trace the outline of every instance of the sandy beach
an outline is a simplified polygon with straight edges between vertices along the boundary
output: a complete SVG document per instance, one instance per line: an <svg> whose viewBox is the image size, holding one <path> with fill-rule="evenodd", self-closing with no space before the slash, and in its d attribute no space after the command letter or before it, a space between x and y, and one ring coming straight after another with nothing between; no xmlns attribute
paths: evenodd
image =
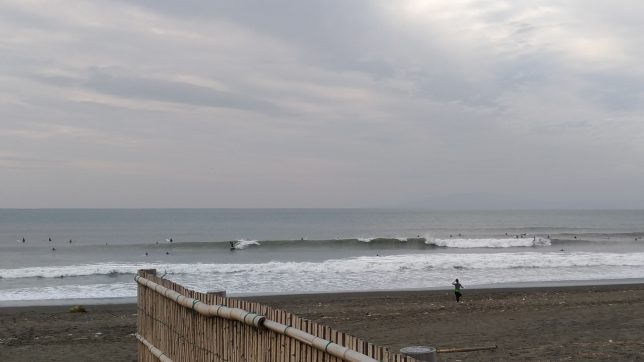
<svg viewBox="0 0 644 362"><path fill-rule="evenodd" d="M298 295L254 297L250 299L281 308L396 350L408 345L430 345L440 349L498 345L495 350L460 353L440 353L440 361L545 360L557 361L578 360L618 360L631 361L644 359L644 284L627 285L470 290L465 289L463 303L457 305L448 291L388 292ZM136 306L131 304L85 306L88 313L71 313L63 306L0 308L0 361L136 361L136 344L133 334L136 328Z"/></svg>

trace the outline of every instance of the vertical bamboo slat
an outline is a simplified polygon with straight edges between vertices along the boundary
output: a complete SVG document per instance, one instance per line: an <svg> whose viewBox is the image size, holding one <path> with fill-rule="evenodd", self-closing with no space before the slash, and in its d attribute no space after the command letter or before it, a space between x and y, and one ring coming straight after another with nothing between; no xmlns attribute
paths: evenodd
<svg viewBox="0 0 644 362"><path fill-rule="evenodd" d="M271 320L291 328L298 329L311 335L354 350L379 361L398 362L417 362L417 360L394 353L385 348L311 321L300 318L285 311L268 307L257 303L189 290L169 280L158 277L154 270L140 270L138 276L157 284L159 287L152 288L138 283L137 296L137 334L154 347L163 352L165 356L175 362L189 361L202 362L298 362L305 361L318 362L329 361L334 362L343 360L304 342L272 330L255 327L237 320L214 316L203 315L192 308L188 308L162 294L160 290L174 291L186 297L193 298L206 305L220 305L243 310L265 316L267 320ZM137 346L138 362L159 361L140 340Z"/></svg>

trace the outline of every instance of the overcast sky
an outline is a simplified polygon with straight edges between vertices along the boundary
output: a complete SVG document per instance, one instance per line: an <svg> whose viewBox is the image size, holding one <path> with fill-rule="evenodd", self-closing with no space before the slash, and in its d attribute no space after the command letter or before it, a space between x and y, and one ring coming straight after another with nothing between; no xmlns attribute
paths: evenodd
<svg viewBox="0 0 644 362"><path fill-rule="evenodd" d="M348 0L302 1L57 1L3 0L0 6L0 207L287 207L644 208L644 1L354 1Z"/></svg>

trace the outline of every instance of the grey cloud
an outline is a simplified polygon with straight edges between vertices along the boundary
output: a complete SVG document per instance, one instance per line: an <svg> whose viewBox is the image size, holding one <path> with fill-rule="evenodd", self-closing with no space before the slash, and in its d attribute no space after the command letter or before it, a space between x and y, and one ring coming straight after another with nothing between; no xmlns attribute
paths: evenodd
<svg viewBox="0 0 644 362"><path fill-rule="evenodd" d="M222 107L259 112L268 112L273 113L279 110L276 106L248 95L223 92L211 88L185 83L155 79L138 78L130 76L116 75L99 71L92 74L84 85L89 88L105 93L121 97L180 103L191 105L214 107Z"/></svg>
<svg viewBox="0 0 644 362"><path fill-rule="evenodd" d="M644 92L644 78L635 72L629 73L626 70L617 72L597 72L587 76L588 85L583 89L582 93L586 95L609 110L619 111L643 110Z"/></svg>
<svg viewBox="0 0 644 362"><path fill-rule="evenodd" d="M85 76L74 77L64 76L55 76L34 74L28 75L33 79L60 87L80 87L122 98L146 100L210 107L221 107L249 111L276 114L285 113L280 107L270 102L259 99L249 94L226 92L203 86L182 82L140 77L127 74L121 71L114 71L95 69L87 72Z"/></svg>
<svg viewBox="0 0 644 362"><path fill-rule="evenodd" d="M209 20L218 19L236 23L246 28L290 43L296 46L303 62L314 64L332 70L352 71L366 73L378 78L389 77L394 74L395 68L391 63L383 60L382 56L387 54L389 45L396 40L382 28L381 15L375 8L374 3L369 1L348 1L333 0L320 2L308 2L288 1L266 2L187 1L180 4L172 1L144 1L136 3L151 11L163 13L168 16L177 16Z"/></svg>

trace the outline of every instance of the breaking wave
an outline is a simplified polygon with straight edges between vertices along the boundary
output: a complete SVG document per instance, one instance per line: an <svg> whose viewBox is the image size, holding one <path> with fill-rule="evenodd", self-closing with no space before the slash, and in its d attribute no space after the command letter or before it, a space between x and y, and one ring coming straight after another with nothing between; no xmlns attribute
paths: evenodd
<svg viewBox="0 0 644 362"><path fill-rule="evenodd" d="M283 262L273 261L262 263L232 263L228 264L218 263L179 263L173 264L155 263L145 264L139 263L125 264L102 263L98 264L0 269L0 276L4 279L31 278L53 278L98 275L111 276L125 274L134 275L137 270L155 268L168 274L183 275L220 275L227 274L262 275L297 275L309 273L318 273L322 275L336 273L347 273L356 275L374 273L400 272L400 266L405 266L408 272L423 272L429 268L433 270L448 270L461 268L470 270L530 268L557 268L629 266L644 266L644 253L623 253L551 252L546 253L530 252L515 253L465 254L434 253L379 256L367 256L327 260L320 262Z"/></svg>
<svg viewBox="0 0 644 362"><path fill-rule="evenodd" d="M418 254L355 257L312 262L283 262L273 261L262 263L232 264L203 263L99 264L77 265L58 267L37 267L9 269L0 269L0 275L7 284L7 288L0 290L0 300L20 300L119 297L136 295L136 284L133 280L115 279L110 275L133 274L139 269L155 268L169 278L189 288L202 291L225 290L233 294L295 293L408 289L438 287L448 288L454 277L460 278L467 287L487 284L579 280L641 278L644 265L644 253L537 252L526 251L513 253L456 253L434 252ZM44 285L34 279L41 278L55 278L60 276L80 277L75 279L50 280Z"/></svg>
<svg viewBox="0 0 644 362"><path fill-rule="evenodd" d="M429 244L441 247L456 248L498 248L521 247L528 247L549 246L552 244L550 239L538 237L533 238L512 238L496 239L492 238L470 239L455 238L443 239L436 239L426 242Z"/></svg>
<svg viewBox="0 0 644 362"><path fill-rule="evenodd" d="M261 245L257 240L253 240L239 239L234 244L233 248L236 249L245 249L251 246L257 246Z"/></svg>

